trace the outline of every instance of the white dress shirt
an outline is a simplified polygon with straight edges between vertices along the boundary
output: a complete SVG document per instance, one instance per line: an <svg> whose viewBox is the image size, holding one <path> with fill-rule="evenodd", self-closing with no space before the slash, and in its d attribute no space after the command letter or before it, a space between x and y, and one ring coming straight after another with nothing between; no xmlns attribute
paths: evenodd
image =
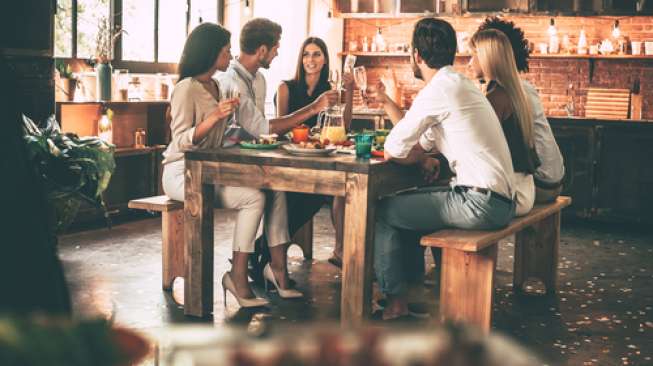
<svg viewBox="0 0 653 366"><path fill-rule="evenodd" d="M498 119L490 103L471 81L450 66L442 67L425 87L417 95L410 109L391 131L386 140L384 148L392 157L405 158L417 142L427 151L435 148L447 158L456 177L452 184L485 188L509 198L514 198L514 191L512 187L513 167L507 143Z"/></svg>
<svg viewBox="0 0 653 366"><path fill-rule="evenodd" d="M565 171L562 155L557 144L546 116L537 91L528 81L522 79L522 84L531 106L534 117L534 137L535 149L542 164L535 170L534 177L538 180L547 183L555 184L559 182L563 179Z"/></svg>
<svg viewBox="0 0 653 366"><path fill-rule="evenodd" d="M223 90L227 90L235 85L238 89L240 93L240 104L237 113L238 125L242 127L236 129L227 127L223 144L223 146L230 146L244 140L250 140L269 133L269 123L264 114L266 91L266 82L264 77L258 70L254 76L237 60L232 60L228 69L224 72L219 74L217 78Z"/></svg>

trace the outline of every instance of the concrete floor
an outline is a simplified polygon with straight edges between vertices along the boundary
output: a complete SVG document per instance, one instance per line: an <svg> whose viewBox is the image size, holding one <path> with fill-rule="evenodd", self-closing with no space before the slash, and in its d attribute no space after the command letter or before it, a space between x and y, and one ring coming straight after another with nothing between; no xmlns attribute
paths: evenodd
<svg viewBox="0 0 653 366"><path fill-rule="evenodd" d="M640 229L599 224L569 223L563 220L559 270L560 291L556 298L547 298L538 294L542 287L533 283L531 295L516 297L512 291L513 239L501 241L497 271L493 327L525 347L549 365L653 365L653 287L650 283L653 276L653 234ZM76 232L60 238L60 253L72 292L75 314L80 317L93 316L115 316L116 323L145 331L171 324L198 322L184 317L182 307L176 303L171 295L161 291L160 219L156 217L136 220L115 225L112 229L99 228ZM300 301L283 301L275 295L270 295L272 306L266 311L265 320L285 324L337 321L339 314L340 292L340 271L326 261L332 251L333 231L327 211L323 209L315 219L314 260L304 261L298 248L293 246L289 253L290 268L298 286L307 296ZM254 314L240 309L230 294L225 309L219 280L228 267L234 218L233 213L221 211L215 215L215 313L211 322L245 328ZM432 305L434 319L426 325L433 326L437 317L437 287L425 287L415 290L413 296ZM175 298L181 297L181 282L175 284Z"/></svg>

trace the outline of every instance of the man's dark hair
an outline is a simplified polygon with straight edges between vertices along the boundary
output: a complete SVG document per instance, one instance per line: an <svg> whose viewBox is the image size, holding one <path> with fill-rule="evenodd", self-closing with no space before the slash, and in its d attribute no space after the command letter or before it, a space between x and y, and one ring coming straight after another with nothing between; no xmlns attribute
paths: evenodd
<svg viewBox="0 0 653 366"><path fill-rule="evenodd" d="M522 29L516 26L514 22L505 20L495 16L486 18L477 31L478 32L490 29L498 30L504 33L508 38L512 46L517 69L521 72L528 72L529 70L528 64L529 52L529 48L528 41L525 37Z"/></svg>
<svg viewBox="0 0 653 366"><path fill-rule="evenodd" d="M412 48L417 51L420 56L430 68L438 69L448 65L453 65L455 58L457 42L456 38L456 34L451 24L443 20L435 18L424 18L417 22L414 29L412 39Z"/></svg>
<svg viewBox="0 0 653 366"><path fill-rule="evenodd" d="M264 45L271 49L279 42L283 28L278 24L266 18L256 18L247 22L241 30L240 41L240 51L247 54L254 54L260 46Z"/></svg>
<svg viewBox="0 0 653 366"><path fill-rule="evenodd" d="M185 43L178 67L179 78L177 79L180 81L188 77L193 77L207 72L215 63L217 58L221 51L230 41L230 32L218 24L206 22L199 25L189 35Z"/></svg>

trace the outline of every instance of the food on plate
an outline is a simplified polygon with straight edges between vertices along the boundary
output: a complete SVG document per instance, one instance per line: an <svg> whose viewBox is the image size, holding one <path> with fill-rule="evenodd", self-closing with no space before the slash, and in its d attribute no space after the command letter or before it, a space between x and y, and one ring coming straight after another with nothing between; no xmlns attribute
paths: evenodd
<svg viewBox="0 0 653 366"><path fill-rule="evenodd" d="M322 143L318 140L310 140L308 141L301 142L295 145L300 148L309 149L324 149L327 145Z"/></svg>
<svg viewBox="0 0 653 366"><path fill-rule="evenodd" d="M275 132L275 134L261 134L258 139L251 140L250 142L251 144L268 145L275 144L277 141L278 136Z"/></svg>

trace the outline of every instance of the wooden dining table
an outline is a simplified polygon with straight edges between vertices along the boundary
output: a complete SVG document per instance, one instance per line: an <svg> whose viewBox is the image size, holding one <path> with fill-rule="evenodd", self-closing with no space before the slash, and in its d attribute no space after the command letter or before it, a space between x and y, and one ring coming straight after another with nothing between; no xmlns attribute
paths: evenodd
<svg viewBox="0 0 653 366"><path fill-rule="evenodd" d="M361 159L352 155L336 154L320 157L308 157L291 155L281 149L269 150L257 150L232 147L217 149L198 149L185 152L185 177L184 236L186 248L186 272L184 298L184 311L186 315L201 317L209 316L213 310L213 282L214 241L213 218L214 185L249 187L263 189L328 195L345 197L344 244L341 301L341 324L348 326L361 325L371 313L372 282L375 205L380 197L419 185L423 180L415 167L401 165L379 159Z"/></svg>

